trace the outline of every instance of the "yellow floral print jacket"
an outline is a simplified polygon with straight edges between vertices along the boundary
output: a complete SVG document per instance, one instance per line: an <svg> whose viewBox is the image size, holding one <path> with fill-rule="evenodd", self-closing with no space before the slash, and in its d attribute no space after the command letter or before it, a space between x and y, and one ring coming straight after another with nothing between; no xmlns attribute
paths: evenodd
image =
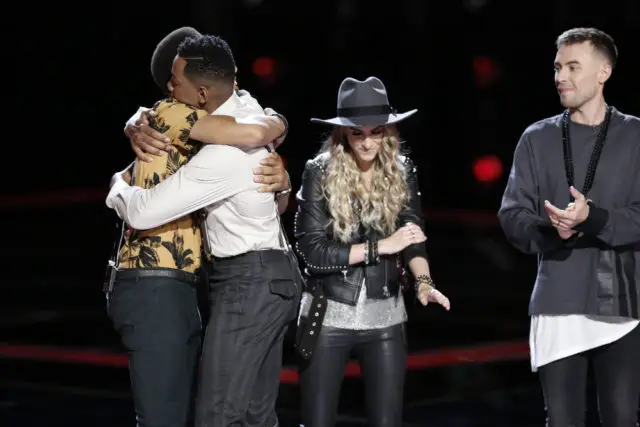
<svg viewBox="0 0 640 427"><path fill-rule="evenodd" d="M192 273L200 267L202 240L196 212L167 224L148 230L129 230L119 254L119 268L170 268ZM145 188L151 188L173 174L193 156L197 153L202 144L189 138L191 130L198 119L208 113L204 110L200 110L172 99L166 99L156 103L154 109L158 114L150 120L150 126L170 139L170 151L162 156L154 156L152 162L148 163L136 159L133 185Z"/></svg>

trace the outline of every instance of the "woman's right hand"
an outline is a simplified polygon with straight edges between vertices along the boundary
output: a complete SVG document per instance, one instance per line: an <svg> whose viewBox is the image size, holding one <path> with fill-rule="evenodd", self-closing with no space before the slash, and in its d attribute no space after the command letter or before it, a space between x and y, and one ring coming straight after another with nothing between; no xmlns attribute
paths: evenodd
<svg viewBox="0 0 640 427"><path fill-rule="evenodd" d="M408 223L399 229L390 236L383 239L378 242L378 251L380 255L386 255L395 254L403 250L408 246L412 244L422 243L428 239L418 225L412 223Z"/></svg>
<svg viewBox="0 0 640 427"><path fill-rule="evenodd" d="M154 110L144 107L140 107L138 111L127 122L125 128L125 135L129 138L132 149L139 159L146 162L151 162L153 158L148 155L150 154L159 156L168 151L170 140L165 136L153 129L149 125L149 119L156 114Z"/></svg>

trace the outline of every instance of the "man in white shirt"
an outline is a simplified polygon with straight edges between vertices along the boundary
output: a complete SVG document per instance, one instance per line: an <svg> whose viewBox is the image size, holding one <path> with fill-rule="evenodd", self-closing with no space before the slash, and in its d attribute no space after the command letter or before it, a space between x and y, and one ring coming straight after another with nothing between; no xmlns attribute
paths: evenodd
<svg viewBox="0 0 640 427"><path fill-rule="evenodd" d="M144 230L130 229L113 259L114 267L107 292L109 316L127 351L137 423L141 427L180 427L193 424L189 420L195 400L194 379L201 346L201 322L195 290L201 279L200 272L208 266L201 254L202 244L198 219L196 214L181 217L160 226ZM236 97L231 87L236 72L232 52L224 40L213 36L205 37L187 26L171 33L158 44L152 59L151 71L155 81L170 97L155 104L148 129L152 129L169 142L164 156L155 156L148 162L140 158L133 164L135 178L130 183L146 188L151 188L170 176L194 155L203 144L232 144L249 149L266 145L282 133L282 118L265 116L261 106L247 93ZM281 170L277 179L280 190L286 185L286 176ZM238 118L254 115L251 120L237 120L228 114L233 111ZM181 58L175 60L177 50L181 52ZM287 198L281 197L283 206Z"/></svg>
<svg viewBox="0 0 640 427"><path fill-rule="evenodd" d="M230 145L206 145L174 174L152 188L145 189L128 185L128 170L115 174L106 204L115 210L122 219L136 229L145 230L170 222L201 209L207 210L206 231L209 247L214 260L210 280L212 307L204 344L196 413L196 426L223 426L232 425L271 426L277 424L275 410L282 356L282 342L289 322L295 317L299 291L289 273L290 267L279 239L280 230L277 205L272 193L257 191L261 184L254 182L253 172L269 154L263 147L246 151ZM246 108L238 108L240 101L230 81L230 97L213 113L234 116L238 122L249 121ZM179 57L174 65L174 78L180 78L180 62L186 59Z"/></svg>

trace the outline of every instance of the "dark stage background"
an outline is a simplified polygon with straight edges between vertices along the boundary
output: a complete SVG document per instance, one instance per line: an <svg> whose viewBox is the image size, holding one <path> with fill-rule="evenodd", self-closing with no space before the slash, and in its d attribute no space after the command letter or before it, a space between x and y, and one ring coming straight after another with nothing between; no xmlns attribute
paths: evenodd
<svg viewBox="0 0 640 427"><path fill-rule="evenodd" d="M326 129L309 122L309 118L335 116L336 91L343 77L379 76L386 84L392 105L402 112L416 107L420 112L399 128L418 167L429 236L428 245L435 280L453 301L450 314L433 305L425 309L409 301L409 347L413 354L406 387L406 425L473 426L531 426L544 424L543 407L535 376L529 372L527 346L528 328L527 305L535 270L535 258L520 255L507 244L496 222L497 211L516 142L527 124L561 112L553 82L554 38L573 26L597 26L615 37L621 56L606 91L607 100L621 111L640 116L638 37L640 26L640 0L585 1L427 0L366 1L348 0L306 1L273 0L116 2L12 3L18 12L5 13L4 84L9 93L4 144L8 155L0 198L0 269L0 426L133 426L126 367L120 344L105 316L100 288L116 217L104 204L109 178L134 158L123 132L125 121L141 106L150 106L161 96L149 73L150 54L161 37L179 26L190 25L205 33L217 33L229 41L239 66L239 85L290 120L290 133L281 149L296 191L305 160L313 156ZM341 402L341 425L364 425L362 385L356 371L346 379ZM285 371L279 405L283 426L296 425L298 404L295 370ZM289 336L285 365L295 365ZM284 218L290 228L291 211Z"/></svg>

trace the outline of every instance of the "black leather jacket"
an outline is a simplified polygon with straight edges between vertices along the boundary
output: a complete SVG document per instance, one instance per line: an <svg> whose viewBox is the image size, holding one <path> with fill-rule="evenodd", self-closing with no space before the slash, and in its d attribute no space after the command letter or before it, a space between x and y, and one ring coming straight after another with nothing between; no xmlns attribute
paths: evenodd
<svg viewBox="0 0 640 427"><path fill-rule="evenodd" d="M426 247L424 243L411 245L400 254L380 256L380 263L373 265L357 264L349 266L349 255L352 244L362 243L369 239L381 239L388 236L380 235L374 231L366 232L361 228L350 244L332 240L332 230L328 226L330 219L326 200L322 187L322 179L329 161L329 156L326 152L307 162L303 174L301 188L297 194L298 210L295 221L296 249L303 261L308 278L308 290L313 292L320 283L327 298L344 303L355 305L365 277L367 281L367 298L384 299L397 296L400 288L399 255L402 255L403 262L407 263L416 256L426 257ZM406 172L409 195L408 206L401 212L397 220L397 228L409 222L417 224L424 230L424 220L417 180L417 168L408 157L400 157Z"/></svg>

